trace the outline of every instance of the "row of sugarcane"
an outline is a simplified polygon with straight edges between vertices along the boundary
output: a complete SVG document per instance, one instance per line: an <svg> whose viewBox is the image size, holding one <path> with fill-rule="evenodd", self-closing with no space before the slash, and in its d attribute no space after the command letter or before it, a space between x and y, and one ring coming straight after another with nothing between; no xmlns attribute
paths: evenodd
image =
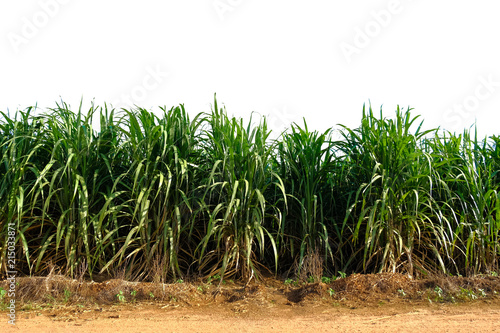
<svg viewBox="0 0 500 333"><path fill-rule="evenodd" d="M419 117L397 107L395 117L387 118L364 106L360 126L354 129L339 125L322 132L308 130L305 118L302 124L293 124L276 139L271 139L265 116L245 121L228 115L215 101L211 111L191 117L182 105L153 112L140 108L116 110L104 105L74 111L62 102L42 114L33 106L10 116L3 112L0 122L0 275L8 271L9 242L14 236L16 269L27 275L45 275L55 266L69 276L107 274L145 281L159 278L163 281L181 278L215 276L245 279L266 275L327 276L341 272L356 273L403 272L417 276L435 272L464 275L497 272L500 250L500 151L498 135L479 139L468 130L458 134L433 129L425 131ZM321 266L310 270L312 259ZM334 139L334 131L340 133L340 139Z"/></svg>

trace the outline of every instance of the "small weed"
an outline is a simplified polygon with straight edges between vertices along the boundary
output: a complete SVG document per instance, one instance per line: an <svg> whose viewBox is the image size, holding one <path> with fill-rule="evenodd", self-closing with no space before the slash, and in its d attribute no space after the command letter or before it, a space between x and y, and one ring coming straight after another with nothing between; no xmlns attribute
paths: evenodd
<svg viewBox="0 0 500 333"><path fill-rule="evenodd" d="M68 289L64 289L64 302L67 303L71 297L71 293Z"/></svg>
<svg viewBox="0 0 500 333"><path fill-rule="evenodd" d="M119 291L118 295L117 293L116 296L117 300L122 303L125 302L125 296L123 292L124 291Z"/></svg>
<svg viewBox="0 0 500 333"><path fill-rule="evenodd" d="M290 286L292 285L296 287L299 286L299 281L293 281L295 280L288 278L290 279L286 279L284 283L286 286ZM303 284L305 285L306 283L304 282Z"/></svg>
<svg viewBox="0 0 500 333"><path fill-rule="evenodd" d="M5 298L7 294L7 290L0 288L0 310L4 311L5 310L7 309L8 303L9 302L4 302L4 298Z"/></svg>
<svg viewBox="0 0 500 333"><path fill-rule="evenodd" d="M327 284L331 283L332 279L328 277L323 276L321 279L321 282Z"/></svg>
<svg viewBox="0 0 500 333"><path fill-rule="evenodd" d="M329 288L328 291L330 297L333 297L334 293L335 295L335 290L331 288Z"/></svg>
<svg viewBox="0 0 500 333"><path fill-rule="evenodd" d="M202 286L198 286L197 289L199 292L203 293L204 291L204 287Z"/></svg>
<svg viewBox="0 0 500 333"><path fill-rule="evenodd" d="M403 289L399 289L398 292L402 297L405 297L407 295Z"/></svg>
<svg viewBox="0 0 500 333"><path fill-rule="evenodd" d="M149 292L149 297L152 299L156 298L155 297L153 293L151 292Z"/></svg>
<svg viewBox="0 0 500 333"><path fill-rule="evenodd" d="M473 290L469 289L461 288L460 291L460 295L464 298L472 300L476 300L478 298L476 294L475 294ZM483 292L484 294L484 289Z"/></svg>
<svg viewBox="0 0 500 333"><path fill-rule="evenodd" d="M342 278L346 278L346 273L341 271L338 271L339 277Z"/></svg>
<svg viewBox="0 0 500 333"><path fill-rule="evenodd" d="M315 277L314 276L310 276L307 278L307 282L310 283L314 283L315 281Z"/></svg>
<svg viewBox="0 0 500 333"><path fill-rule="evenodd" d="M175 282L179 284L185 283L184 282L184 280L183 279L179 279Z"/></svg>
<svg viewBox="0 0 500 333"><path fill-rule="evenodd" d="M211 285L212 282L217 281L221 279L221 276L218 274L217 273L216 275L209 277L207 281L207 284Z"/></svg>
<svg viewBox="0 0 500 333"><path fill-rule="evenodd" d="M2 288L0 288L0 301L2 304L5 297L6 293L7 295L7 290L6 290Z"/></svg>
<svg viewBox="0 0 500 333"><path fill-rule="evenodd" d="M442 288L438 286L436 286L431 293L433 293L435 296L433 298L435 302L442 302L444 299L444 292ZM432 303L431 298L430 300L431 295L429 295L428 298L429 302Z"/></svg>
<svg viewBox="0 0 500 333"><path fill-rule="evenodd" d="M437 285L434 289L434 291L441 300L443 295L443 290L438 286Z"/></svg>

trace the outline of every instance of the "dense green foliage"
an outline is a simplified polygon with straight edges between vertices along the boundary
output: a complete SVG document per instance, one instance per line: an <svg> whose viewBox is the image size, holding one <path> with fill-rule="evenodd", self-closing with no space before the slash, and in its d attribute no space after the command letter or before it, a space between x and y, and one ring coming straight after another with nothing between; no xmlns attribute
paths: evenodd
<svg viewBox="0 0 500 333"><path fill-rule="evenodd" d="M214 275L247 279L263 273L315 275L341 272L405 272L415 275L438 271L454 274L486 273L498 270L500 250L500 139L495 135L480 141L467 131L459 135L424 129L409 112L397 109L394 119L375 116L371 108L363 110L361 125L353 130L341 125L342 140L333 141L331 128L323 133L308 130L307 124L294 124L275 140L271 140L265 117L246 125L242 120L231 117L215 103L212 112L190 117L182 105L155 113L142 109L116 111L94 106L86 112L74 112L64 103L42 115L34 115L34 108L18 111L13 118L3 113L0 122L0 272L8 270L7 240L15 234L16 269L26 274L45 274L51 265L56 265L72 276L83 271L89 275L106 273L147 280Z"/></svg>

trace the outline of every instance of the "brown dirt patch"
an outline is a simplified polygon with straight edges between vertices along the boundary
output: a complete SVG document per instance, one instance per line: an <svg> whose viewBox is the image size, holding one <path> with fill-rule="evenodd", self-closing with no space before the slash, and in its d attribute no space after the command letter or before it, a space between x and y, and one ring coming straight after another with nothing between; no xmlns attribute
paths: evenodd
<svg viewBox="0 0 500 333"><path fill-rule="evenodd" d="M116 331L131 332L197 332L238 330L244 332L358 331L383 332L392 331L405 332L426 330L451 332L500 331L500 278L488 276L470 277L435 277L424 280L413 280L401 274L356 274L329 284L317 283L296 286L275 280L268 280L247 286L238 283L210 284L200 282L168 284L136 283L119 280L111 280L98 283L78 281L59 276L40 278L20 278L17 292L16 327L8 325L5 310L0 321L0 331L5 332L69 332L98 331L103 333ZM121 293L122 302L118 297Z"/></svg>

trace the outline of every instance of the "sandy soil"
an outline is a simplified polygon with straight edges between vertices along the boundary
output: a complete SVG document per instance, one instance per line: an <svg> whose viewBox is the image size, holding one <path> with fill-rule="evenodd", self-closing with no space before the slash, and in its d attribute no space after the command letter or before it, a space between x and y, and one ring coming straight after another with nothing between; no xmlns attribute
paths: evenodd
<svg viewBox="0 0 500 333"><path fill-rule="evenodd" d="M99 283L75 281L62 277L28 278L19 280L18 294L21 304L16 310L16 326L9 325L6 311L0 311L0 332L232 332L465 332L500 332L500 278L483 276L474 278L446 277L421 280L413 280L400 274L356 275L328 283L286 285L283 281L269 280L263 283L246 286L237 282L220 285L201 283L181 283L162 285L147 283L133 283L120 280L110 280ZM118 292L127 297L121 301L117 299ZM64 298L68 289L72 297Z"/></svg>
<svg viewBox="0 0 500 333"><path fill-rule="evenodd" d="M49 311L23 313L13 328L4 319L0 324L0 331L5 332L181 332L313 332L471 332L500 332L500 303L478 302L458 305L417 304L378 305L370 307L319 306L311 307L296 305L271 306L267 308L250 308L227 304L221 305L194 307L162 307L143 305L137 305L133 308L125 306L113 308L93 310Z"/></svg>

